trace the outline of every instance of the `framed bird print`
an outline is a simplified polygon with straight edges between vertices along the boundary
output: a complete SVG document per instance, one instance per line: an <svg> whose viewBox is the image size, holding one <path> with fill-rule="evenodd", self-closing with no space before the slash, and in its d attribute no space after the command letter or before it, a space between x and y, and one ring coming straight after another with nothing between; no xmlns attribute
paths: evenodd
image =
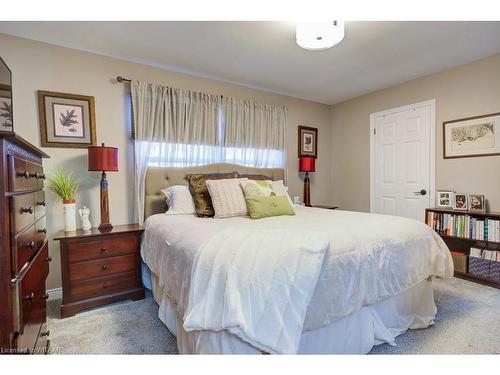
<svg viewBox="0 0 500 375"><path fill-rule="evenodd" d="M85 148L96 144L95 115L95 97L47 91L38 91L39 119L40 124L41 144L42 147L73 148Z"/></svg>
<svg viewBox="0 0 500 375"><path fill-rule="evenodd" d="M305 156L317 158L318 148L317 143L318 129L313 127L299 126L298 129L298 158Z"/></svg>

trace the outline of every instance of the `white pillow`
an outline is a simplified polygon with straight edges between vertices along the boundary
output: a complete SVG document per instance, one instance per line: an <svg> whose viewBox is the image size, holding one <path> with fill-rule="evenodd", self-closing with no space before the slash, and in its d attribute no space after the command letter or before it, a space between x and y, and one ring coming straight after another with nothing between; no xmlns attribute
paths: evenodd
<svg viewBox="0 0 500 375"><path fill-rule="evenodd" d="M294 207L293 201L291 199L288 193L288 187L284 186L284 184L283 180L278 180L276 181L269 181L272 188L276 195L281 196L286 196L292 208Z"/></svg>
<svg viewBox="0 0 500 375"><path fill-rule="evenodd" d="M214 218L224 218L240 216L247 216L248 212L243 192L239 182L243 181L248 179L246 177L241 179L231 179L211 180L207 180L206 183L213 205L215 214Z"/></svg>
<svg viewBox="0 0 500 375"><path fill-rule="evenodd" d="M189 190L188 186L180 185L175 185L161 190L165 195L167 199L168 210L165 214L172 215L195 215L195 210L194 201L192 196Z"/></svg>

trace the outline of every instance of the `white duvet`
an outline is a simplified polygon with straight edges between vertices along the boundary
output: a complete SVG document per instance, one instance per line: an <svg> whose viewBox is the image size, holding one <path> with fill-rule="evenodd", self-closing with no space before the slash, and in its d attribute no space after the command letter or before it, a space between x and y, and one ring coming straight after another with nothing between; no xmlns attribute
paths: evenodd
<svg viewBox="0 0 500 375"><path fill-rule="evenodd" d="M253 220L249 218L205 219L187 215L172 216L160 214L148 218L141 252L144 261L158 278L159 282L180 316L184 316L185 330L227 330L262 350L279 353L293 353L301 333L323 327L358 310L363 306L376 303L400 293L430 276L451 277L454 271L450 254L442 239L423 223L399 217L343 211L296 207L297 215ZM227 282L227 275L234 267L230 258L239 253L226 246L227 233L234 233L233 240L240 244L245 235L259 236L259 230L262 236L268 236L268 241L260 242L259 246L268 254L278 247L279 239L291 249L283 255L295 260L305 248L313 249L314 255L322 255L321 233L329 240L323 257L308 257L297 274L298 279L290 278L287 283L274 283L280 287L264 293L252 293L243 285L250 285L252 272L243 272L246 262L237 263L241 271L232 274L237 276ZM264 306L267 299L275 298L279 302L284 289L288 292L289 301L299 312L302 305L307 307L292 320L282 319L286 310L269 312L264 309L255 314L249 311L248 306ZM278 340L275 331L259 331L259 326L265 326L262 319L268 324L279 324L283 338ZM311 231L318 233L317 241L301 242L300 238L310 235ZM283 262L274 262L274 269L285 271L291 267ZM294 288L306 291L299 298L293 295ZM238 251L248 252L252 246L238 246ZM299 277L311 272L308 283ZM314 275L313 270L318 261L321 266ZM256 262L265 262L265 257L255 257ZM233 303L243 297L245 303ZM239 254L240 260L249 254ZM220 303L229 305L220 309ZM274 230L277 236L270 235Z"/></svg>

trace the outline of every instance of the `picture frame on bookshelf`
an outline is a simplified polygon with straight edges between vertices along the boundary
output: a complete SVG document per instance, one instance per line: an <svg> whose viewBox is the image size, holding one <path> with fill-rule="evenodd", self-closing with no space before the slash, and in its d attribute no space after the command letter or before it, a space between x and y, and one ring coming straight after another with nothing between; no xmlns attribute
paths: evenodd
<svg viewBox="0 0 500 375"><path fill-rule="evenodd" d="M466 193L455 193L454 196L453 203L454 201L453 208L455 210L467 211L469 209L468 198L468 194Z"/></svg>
<svg viewBox="0 0 500 375"><path fill-rule="evenodd" d="M436 191L436 207L441 208L453 208L454 204L454 192L451 190L440 190Z"/></svg>
<svg viewBox="0 0 500 375"><path fill-rule="evenodd" d="M486 211L485 202L485 198L483 194L470 194L469 197L469 210L472 212L484 212Z"/></svg>

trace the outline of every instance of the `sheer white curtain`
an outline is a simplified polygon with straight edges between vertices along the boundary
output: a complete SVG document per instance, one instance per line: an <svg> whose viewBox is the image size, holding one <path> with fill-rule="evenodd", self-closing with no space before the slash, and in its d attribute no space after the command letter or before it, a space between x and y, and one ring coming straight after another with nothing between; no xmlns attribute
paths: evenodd
<svg viewBox="0 0 500 375"><path fill-rule="evenodd" d="M135 154L135 216L141 224L144 220L144 203L146 170L149 165L175 165L179 166L196 165L215 163L221 161L221 145L219 125L221 96L212 95L136 81L132 81L131 87L135 142L134 146Z"/></svg>
<svg viewBox="0 0 500 375"><path fill-rule="evenodd" d="M145 83L134 80L131 84L135 163L135 217L142 224L144 219L145 176L148 166L183 166L200 165L225 162L254 167L273 168L285 167L286 159L285 141L286 111L284 107L231 98L221 98L220 96Z"/></svg>
<svg viewBox="0 0 500 375"><path fill-rule="evenodd" d="M248 166L268 168L273 167L284 167L286 162L285 141L286 115L286 107L265 104L233 98L225 97L223 101L223 124L222 128L224 133L224 158L225 162Z"/></svg>

